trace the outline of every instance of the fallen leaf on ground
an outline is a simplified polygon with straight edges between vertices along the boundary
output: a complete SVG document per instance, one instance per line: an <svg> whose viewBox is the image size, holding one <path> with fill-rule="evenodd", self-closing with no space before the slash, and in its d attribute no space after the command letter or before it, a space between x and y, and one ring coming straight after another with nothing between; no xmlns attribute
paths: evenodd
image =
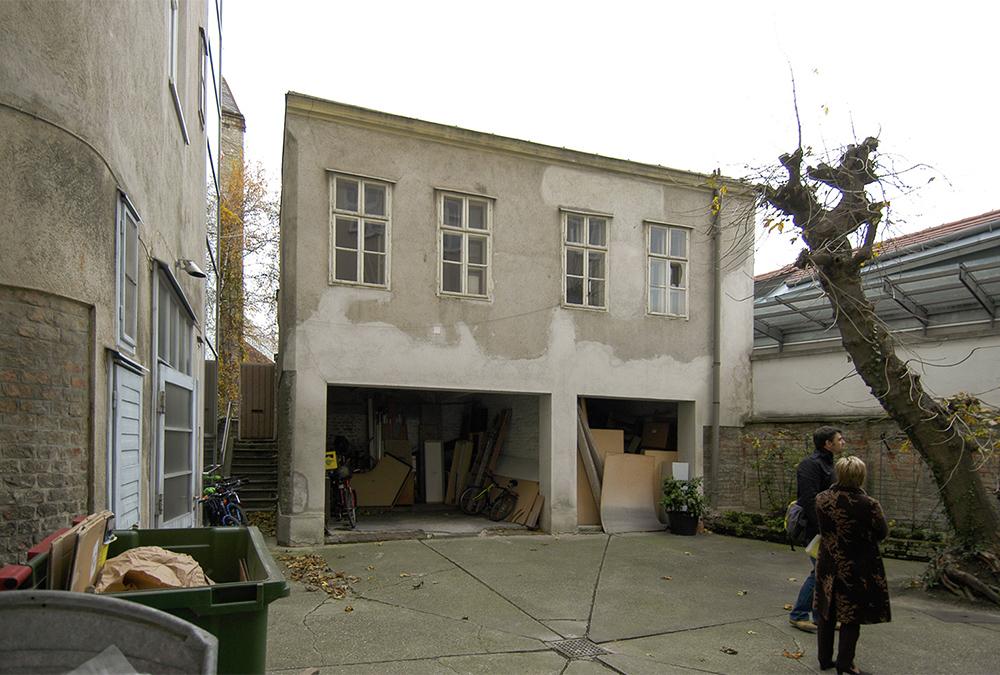
<svg viewBox="0 0 1000 675"><path fill-rule="evenodd" d="M759 634L757 632L752 630L748 630L747 633L749 635L755 635Z"/></svg>
<svg viewBox="0 0 1000 675"><path fill-rule="evenodd" d="M684 555L690 556L693 555L689 552L687 551L683 551Z"/></svg>
<svg viewBox="0 0 1000 675"><path fill-rule="evenodd" d="M669 581L673 579L672 578L671 576L661 576L661 579Z"/></svg>
<svg viewBox="0 0 1000 675"><path fill-rule="evenodd" d="M412 575L409 573L405 572L401 572L399 575L400 578L410 577Z"/></svg>
<svg viewBox="0 0 1000 675"><path fill-rule="evenodd" d="M346 612L353 612L354 610L353 606L349 605L347 605L344 610Z"/></svg>
<svg viewBox="0 0 1000 675"><path fill-rule="evenodd" d="M414 590L418 589L422 587L424 582L422 581L412 585Z"/></svg>
<svg viewBox="0 0 1000 675"><path fill-rule="evenodd" d="M748 591L746 590L741 590L737 592L737 595L742 597L748 594Z"/></svg>
<svg viewBox="0 0 1000 675"><path fill-rule="evenodd" d="M369 571L373 571L375 570L375 566L374 565L371 565L367 566L367 568Z"/></svg>
<svg viewBox="0 0 1000 675"><path fill-rule="evenodd" d="M783 605L783 609L787 610L791 610L793 607L793 605L789 603L785 603L787 604Z"/></svg>
<svg viewBox="0 0 1000 675"><path fill-rule="evenodd" d="M794 652L790 652L787 649L783 651L783 656L787 658L797 660L802 658L804 654L803 650L798 650Z"/></svg>
<svg viewBox="0 0 1000 675"><path fill-rule="evenodd" d="M737 655L738 651L737 650L730 647L724 647L720 649L720 652L730 655Z"/></svg>
<svg viewBox="0 0 1000 675"><path fill-rule="evenodd" d="M790 582L797 582L797 578L793 577L789 577L788 580Z"/></svg>
<svg viewBox="0 0 1000 675"><path fill-rule="evenodd" d="M277 556L279 560L287 567L289 580L303 582L306 591L313 592L321 590L338 599L343 599L349 591L354 590L350 586L351 579L344 572L332 570L323 557L315 554L305 554L297 555L290 554Z"/></svg>

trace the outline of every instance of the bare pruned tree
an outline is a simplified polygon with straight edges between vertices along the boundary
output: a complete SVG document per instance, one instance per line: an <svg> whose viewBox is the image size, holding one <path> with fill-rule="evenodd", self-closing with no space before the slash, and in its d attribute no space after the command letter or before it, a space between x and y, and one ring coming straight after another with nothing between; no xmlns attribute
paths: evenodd
<svg viewBox="0 0 1000 675"><path fill-rule="evenodd" d="M887 187L893 185L894 175L880 164L879 139L870 137L842 149L832 161L809 162L802 146L779 158L781 169L758 189L761 202L772 222L790 222L806 245L795 263L801 269L812 269L833 308L843 345L853 362L854 368L890 417L899 425L931 470L959 546L935 566L945 585L963 586L1000 603L1000 594L995 586L1000 570L1000 504L978 471L987 455L996 450L996 434L976 434L974 417L929 395L917 375L897 356L892 334L876 315L873 306L863 291L861 270L873 260L880 228L886 224L888 210Z"/></svg>

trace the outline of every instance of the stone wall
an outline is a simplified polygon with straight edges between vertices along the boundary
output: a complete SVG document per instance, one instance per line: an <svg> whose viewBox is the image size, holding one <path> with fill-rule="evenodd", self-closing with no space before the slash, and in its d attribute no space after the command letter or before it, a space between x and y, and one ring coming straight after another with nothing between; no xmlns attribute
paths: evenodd
<svg viewBox="0 0 1000 675"><path fill-rule="evenodd" d="M91 311L87 306L53 295L0 285L0 562L23 561L25 550L58 528L68 526L73 516L88 512L92 364L91 359Z"/></svg>
<svg viewBox="0 0 1000 675"><path fill-rule="evenodd" d="M942 530L947 528L946 518L930 471L916 452L903 446L905 437L893 422L884 418L869 418L860 420L800 421L754 421L741 428L729 427L722 430L720 446L720 470L718 490L712 495L715 508L722 510L741 510L759 512L782 510L795 495L795 466L801 458L812 452L811 434L816 427L826 423L842 429L847 441L847 451L862 458L868 467L866 490L882 504L888 518L898 524ZM997 458L983 465L982 474L989 485L996 485L999 470Z"/></svg>

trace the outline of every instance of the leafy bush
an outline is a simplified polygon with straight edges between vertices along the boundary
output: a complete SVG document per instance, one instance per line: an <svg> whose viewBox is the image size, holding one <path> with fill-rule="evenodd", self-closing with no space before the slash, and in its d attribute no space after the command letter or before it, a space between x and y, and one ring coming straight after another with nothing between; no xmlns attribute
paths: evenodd
<svg viewBox="0 0 1000 675"><path fill-rule="evenodd" d="M666 512L677 511L686 512L695 517L701 517L705 510L705 498L701 490L702 478L696 478L685 481L678 480L671 477L664 480L663 487L663 495L661 499L661 504Z"/></svg>

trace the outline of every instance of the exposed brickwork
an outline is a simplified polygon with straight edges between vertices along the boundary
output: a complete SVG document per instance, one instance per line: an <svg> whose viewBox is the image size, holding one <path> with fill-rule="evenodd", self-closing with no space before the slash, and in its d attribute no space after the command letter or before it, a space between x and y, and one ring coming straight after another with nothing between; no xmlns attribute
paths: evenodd
<svg viewBox="0 0 1000 675"><path fill-rule="evenodd" d="M0 562L22 561L27 548L87 510L89 465L89 424L91 367L90 362L90 312L88 307L66 299L39 292L0 286Z"/></svg>
<svg viewBox="0 0 1000 675"><path fill-rule="evenodd" d="M794 498L794 467L797 459L812 451L811 433L820 423L756 422L740 428L723 428L720 445L720 488L715 500L719 508L755 511L767 511ZM881 502L888 518L900 524L943 529L948 526L932 475L920 456L914 450L902 451L904 436L893 422L885 419L858 421L832 421L828 423L843 429L848 444L848 451L864 460L868 469L866 490ZM982 472L989 485L997 483L998 460L994 458L983 465Z"/></svg>

